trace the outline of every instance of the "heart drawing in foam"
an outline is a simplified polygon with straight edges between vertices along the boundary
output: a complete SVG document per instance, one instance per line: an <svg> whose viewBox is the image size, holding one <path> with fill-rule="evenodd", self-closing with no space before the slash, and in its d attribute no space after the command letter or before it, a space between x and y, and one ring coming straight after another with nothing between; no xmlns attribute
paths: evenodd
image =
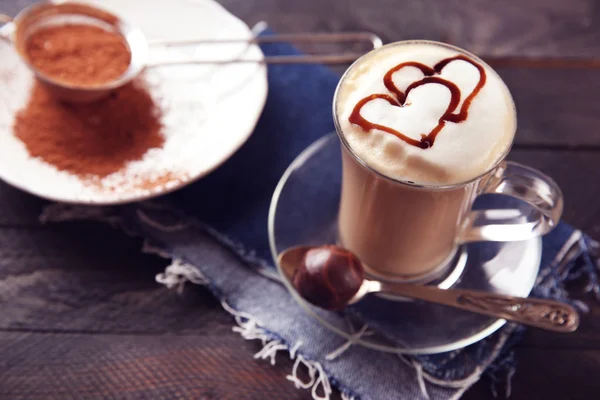
<svg viewBox="0 0 600 400"><path fill-rule="evenodd" d="M470 106L472 101L484 85L486 81L486 76L484 68L464 55L459 55L442 60L432 67L416 62L405 62L397 65L386 73L383 80L385 86L394 96L387 94L373 94L364 98L357 103L349 118L350 123L358 125L367 131L375 129L391 133L411 145L424 149L432 147L438 134L443 128L447 121L457 123L467 119ZM439 120L437 125L428 133L423 133L420 140L412 138L388 126L375 123L369 121L361 115L362 108L370 102L377 99L383 99L394 107L405 107L405 102L411 90L426 84L438 84L446 86L452 95L448 106ZM479 81L471 92L465 99L460 109L455 113L461 98L461 91L456 84L439 76L445 66L456 60L466 61L477 68L479 72ZM398 89L392 79L394 74L406 67L414 67L419 69L425 77L409 85L404 92Z"/></svg>

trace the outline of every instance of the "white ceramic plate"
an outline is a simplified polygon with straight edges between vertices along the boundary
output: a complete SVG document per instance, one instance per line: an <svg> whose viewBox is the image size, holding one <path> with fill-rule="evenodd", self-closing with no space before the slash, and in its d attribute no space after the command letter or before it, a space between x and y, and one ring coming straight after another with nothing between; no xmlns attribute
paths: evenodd
<svg viewBox="0 0 600 400"><path fill-rule="evenodd" d="M231 156L250 136L263 109L267 94L266 67L261 63L251 63L172 66L149 69L145 72L152 96L162 109L165 140L163 148L150 150L141 161L130 162L123 170L104 178L103 185L92 185L74 175L60 171L38 159L31 158L22 142L13 135L12 129L15 113L26 104L34 77L20 60L11 46L0 40L0 179L20 189L47 199L64 202L86 204L117 204L146 199L175 190L211 172ZM142 29L149 41L165 39L217 39L248 38L253 35L246 25L213 0L94 0L90 3L113 12ZM243 54L250 59L262 59L263 55L257 45L235 44L205 44L173 49L151 48L150 59L192 57L204 59L231 59ZM150 190L138 185L126 184L133 173L143 180L151 180L162 176L166 171L184 178Z"/></svg>

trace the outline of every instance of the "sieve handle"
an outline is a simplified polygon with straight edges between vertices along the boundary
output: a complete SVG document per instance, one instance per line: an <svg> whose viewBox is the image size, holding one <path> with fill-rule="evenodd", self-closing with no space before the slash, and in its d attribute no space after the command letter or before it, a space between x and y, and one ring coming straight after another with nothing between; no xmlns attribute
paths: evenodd
<svg viewBox="0 0 600 400"><path fill-rule="evenodd" d="M199 40L195 39L168 41L161 40L148 42L150 46L157 46L168 47L194 45L202 44L206 45L215 44L229 44L240 43L244 44L277 43L281 42L300 43L357 43L364 42L370 45L370 50L380 48L383 40L371 32L343 32L341 33L312 33L280 34L267 36L253 37L246 39L209 39ZM339 64L353 62L365 53L344 52L334 54L312 55L267 56L262 59L252 59L236 58L221 60L214 60L198 59L158 61L147 66L152 67L168 65L195 64L217 64L240 63L250 63L263 62L269 64L307 64L311 63L334 64Z"/></svg>
<svg viewBox="0 0 600 400"><path fill-rule="evenodd" d="M11 36L13 29L13 18L7 15L3 14L0 13L0 39L9 42L11 41L10 35Z"/></svg>

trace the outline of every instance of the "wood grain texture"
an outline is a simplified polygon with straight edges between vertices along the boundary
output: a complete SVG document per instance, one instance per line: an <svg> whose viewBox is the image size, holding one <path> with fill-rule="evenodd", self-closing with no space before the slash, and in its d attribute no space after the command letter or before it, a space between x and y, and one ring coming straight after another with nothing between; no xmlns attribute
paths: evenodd
<svg viewBox="0 0 600 400"><path fill-rule="evenodd" d="M572 1L556 0L511 0L507 1L453 0L439 3L444 10L444 17L440 24L447 32L451 42L477 53L498 56L509 56L513 55L533 57L539 56L570 57L598 57L600 46L600 10L595 0L576 0Z"/></svg>
<svg viewBox="0 0 600 400"><path fill-rule="evenodd" d="M590 146L600 146L600 102L594 100L600 92L600 79L597 79L600 69L586 68L571 69L567 68L538 68L500 67L496 69L511 91L515 102L518 116L518 127L515 141L517 146L527 145L531 148L539 145L563 148Z"/></svg>
<svg viewBox="0 0 600 400"><path fill-rule="evenodd" d="M277 367L273 368L267 361L251 358L261 347L260 342L246 341L231 330L235 323L208 290L189 284L181 295L156 283L153 277L164 269L166 260L140 253L141 241L97 223L67 223L54 225L39 230L7 228L0 229L0 392L0 399L104 399L186 398L203 399L262 399L266 398L311 399L307 391L296 389L285 377L292 371L293 363L284 353L277 357Z"/></svg>
<svg viewBox="0 0 600 400"><path fill-rule="evenodd" d="M600 369L600 352L597 348L578 352L562 349L519 349L517 353L518 357L518 370L514 376L510 390L510 400L546 400L550 399L571 400L583 400L595 398L600 391L600 384L593 374ZM462 397L464 400L499 399L505 398L506 393L504 385L496 385L498 395L494 397L490 390L491 381L484 379L474 386Z"/></svg>
<svg viewBox="0 0 600 400"><path fill-rule="evenodd" d="M513 149L509 155L509 159L537 168L554 179L562 190L565 202L563 216L563 220L582 230L596 239L600 239L600 210L597 199L599 187L597 170L599 165L600 159L599 153L595 151L573 151L539 150L529 150Z"/></svg>
<svg viewBox="0 0 600 400"><path fill-rule="evenodd" d="M280 32L358 30L370 30L381 36L387 42L410 39L429 39L449 42L477 53L496 56L522 56L598 57L600 53L600 9L596 0L513 0L505 1L483 0L375 0L367 2L360 0L323 0L301 1L255 0L219 0L226 8L251 25L263 19Z"/></svg>
<svg viewBox="0 0 600 400"><path fill-rule="evenodd" d="M252 356L261 346L257 343L246 342L230 330L234 323L206 289L188 286L182 297L153 283L153 276L164 268L165 260L139 253L140 241L96 223L69 223L54 225L42 230L0 229L0 259L8 262L0 267L0 348L6 349L0 362L0 398L117 398L122 399L155 397L166 398L271 398L310 399L309 393L295 390L284 378L293 365L285 356L279 357L277 367L272 367L265 361L252 360ZM585 353L590 369L599 358L590 355L590 349L597 349L600 306L596 306L588 316L584 316L580 331L569 337L531 330L517 352L520 364L513 386L513 399L541 398L563 387L563 376L574 368L579 359L576 354ZM570 351L571 363L555 363L544 371L547 388L533 398L530 376L539 380L537 363L549 361L557 348ZM491 398L488 381L484 378L465 399ZM587 384L570 392L574 399L583 398L592 383ZM245 384L238 384L242 373ZM541 349L539 343L544 341L548 344ZM531 153L520 156L530 158Z"/></svg>
<svg viewBox="0 0 600 400"><path fill-rule="evenodd" d="M269 399L308 399L307 390L296 390L285 377L291 370L291 364L283 354L276 360L281 366L273 369L268 362L254 360L249 356L260 349L259 343L242 341L238 335L230 331L226 333L213 333L205 335L166 334L158 335L104 335L0 332L0 346L3 350L0 365L0 398L15 400L54 399L201 399L205 400L236 399L258 400Z"/></svg>
<svg viewBox="0 0 600 400"><path fill-rule="evenodd" d="M218 312L220 306L208 292L189 291L181 298L174 292L167 291L155 282L155 275L163 270L168 262L157 257L140 254L142 241L128 238L121 233L105 226L91 223L77 223L50 227L44 230L0 229L0 301L2 305L0 316L0 329L41 331L135 333L145 334L172 332L202 333L211 328L217 334L230 329L231 321L224 313Z"/></svg>
<svg viewBox="0 0 600 400"><path fill-rule="evenodd" d="M0 226L35 226L39 225L38 217L44 205L49 203L46 201L23 192L12 187L4 182L0 181Z"/></svg>

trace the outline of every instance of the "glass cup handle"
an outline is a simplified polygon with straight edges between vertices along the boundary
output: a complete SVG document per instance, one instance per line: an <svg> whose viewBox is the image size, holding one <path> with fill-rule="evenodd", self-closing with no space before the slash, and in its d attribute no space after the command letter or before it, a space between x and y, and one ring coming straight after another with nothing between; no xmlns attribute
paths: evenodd
<svg viewBox="0 0 600 400"><path fill-rule="evenodd" d="M472 210L466 219L458 241L462 243L478 241L490 241L503 242L527 240L547 233L553 229L559 221L563 210L563 197L559 187L551 178L537 170L511 161L504 161L496 169L483 183L481 194L492 193L506 195L522 200L530 205L525 209L506 209L498 210L494 209Z"/></svg>

